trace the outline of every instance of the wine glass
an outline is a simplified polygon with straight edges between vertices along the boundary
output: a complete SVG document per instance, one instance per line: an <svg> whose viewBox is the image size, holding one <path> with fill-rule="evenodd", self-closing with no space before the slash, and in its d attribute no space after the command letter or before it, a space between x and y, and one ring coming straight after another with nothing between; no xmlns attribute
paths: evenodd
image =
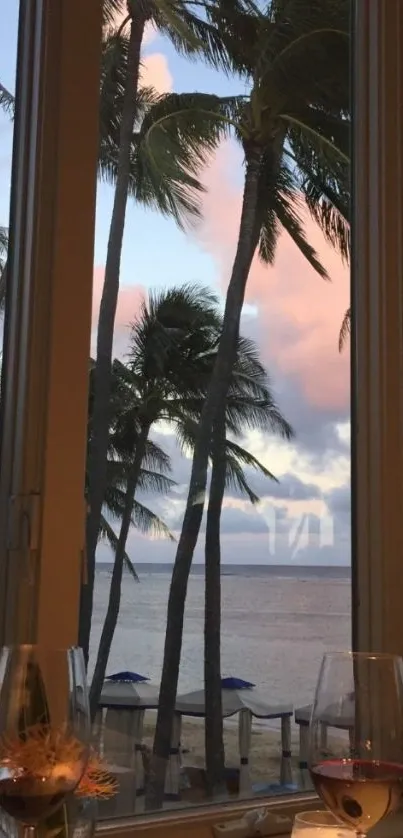
<svg viewBox="0 0 403 838"><path fill-rule="evenodd" d="M89 711L85 667L81 648L53 649L30 645L3 647L0 653L0 806L10 815L23 825L26 838L35 834L35 827L62 805L67 795L76 788L84 772L89 757L90 731Z"/></svg>
<svg viewBox="0 0 403 838"><path fill-rule="evenodd" d="M397 656L386 654L344 652L325 655L322 662L312 712L310 729L309 768L314 787L328 808L342 823L355 831L357 835L365 836L369 829L400 806L403 789L403 660Z"/></svg>
<svg viewBox="0 0 403 838"><path fill-rule="evenodd" d="M295 816L292 829L291 838L351 838L351 830L344 828L340 821L330 811L318 810L312 810L299 813Z"/></svg>

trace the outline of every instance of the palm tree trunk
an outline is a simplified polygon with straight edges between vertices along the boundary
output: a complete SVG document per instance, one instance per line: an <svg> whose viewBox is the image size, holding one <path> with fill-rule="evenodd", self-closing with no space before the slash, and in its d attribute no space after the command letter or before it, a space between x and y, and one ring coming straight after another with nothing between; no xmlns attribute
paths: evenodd
<svg viewBox="0 0 403 838"><path fill-rule="evenodd" d="M131 522L135 494L138 483L142 463L145 453L147 440L149 432L149 424L142 427L136 446L135 455L128 476L125 497L125 504L122 517L120 531L116 549L107 610L101 635L93 677L90 690L90 705L91 719L95 718L109 657L110 651L119 614L121 597L121 588L126 544Z"/></svg>
<svg viewBox="0 0 403 838"><path fill-rule="evenodd" d="M95 572L95 556L107 477L107 455L109 428L112 353L115 317L118 297L121 256L130 174L130 158L132 135L136 112L136 104L139 75L141 45L144 32L145 18L138 15L132 19L127 64L126 84L122 114L117 176L108 244L104 283L98 322L97 353L94 376L93 436L89 453L89 511L86 532L87 566L87 584L81 588L79 642L88 663Z"/></svg>
<svg viewBox="0 0 403 838"><path fill-rule="evenodd" d="M221 563L220 540L220 523L226 476L225 425L225 412L215 421L212 460L212 472L208 505L205 550L205 602L204 647L205 713L205 744L207 791L209 796L213 797L225 793L225 757L223 735L222 697L221 684Z"/></svg>
<svg viewBox="0 0 403 838"><path fill-rule="evenodd" d="M258 239L256 221L258 200L261 153L260 149L250 145L246 151L246 170L241 219L237 250L227 294L222 333L216 360L207 396L201 416L195 448L187 503L173 570L168 602L166 634L157 719L150 773L146 796L146 808L156 809L162 807L166 769L169 753L178 682L182 642L184 613L189 574L202 519L207 478L208 461L211 444L211 433L216 414L225 402L237 349L240 320L247 279Z"/></svg>

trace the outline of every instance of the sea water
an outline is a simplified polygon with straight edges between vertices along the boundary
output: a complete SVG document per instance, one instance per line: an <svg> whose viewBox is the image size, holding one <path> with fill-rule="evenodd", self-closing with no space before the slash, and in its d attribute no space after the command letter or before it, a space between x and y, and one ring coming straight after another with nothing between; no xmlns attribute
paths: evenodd
<svg viewBox="0 0 403 838"><path fill-rule="evenodd" d="M252 681L263 698L274 705L284 703L301 706L312 701L321 658L326 651L348 649L351 645L351 583L349 567L323 567L223 566L222 583L222 674L236 676ZM159 684L162 666L167 603L171 574L168 566L142 564L137 567L140 579L139 585L126 573L122 587L122 597L119 620L112 645L107 674L122 670L132 670L150 678L153 683ZM179 692L201 688L203 680L204 571L203 566L194 566L189 582L184 629L179 684ZM91 670L108 602L111 568L105 564L97 567L91 650Z"/></svg>

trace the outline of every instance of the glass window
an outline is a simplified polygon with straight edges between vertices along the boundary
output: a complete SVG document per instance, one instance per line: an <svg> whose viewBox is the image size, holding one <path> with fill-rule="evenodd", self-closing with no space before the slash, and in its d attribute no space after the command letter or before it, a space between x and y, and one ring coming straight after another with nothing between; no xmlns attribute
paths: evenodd
<svg viewBox="0 0 403 838"><path fill-rule="evenodd" d="M400 162L400 91L397 72L399 0L376 4L356 1L353 328L353 494L350 502L350 40L350 3L271 2L264 8L242 0L229 8L215 2L146 6L109 0L100 5L88 0L88 14L77 31L81 0L42 1L22 9L11 222L11 293L7 300L0 487L1 642L34 641L68 645L78 639L87 654L95 743L118 781L118 793L98 806L101 818L195 809L207 802L226 803L233 813L262 800L285 807L310 786L306 773L307 723L320 657L328 649L351 646L362 649L401 650L400 588L402 457L401 368L388 357L401 358L401 216L396 161ZM0 79L3 106L13 85L7 58ZM385 223L385 194L394 197L393 223ZM94 221L96 160L98 177L96 227ZM9 114L3 112L1 125L10 133Z"/></svg>
<svg viewBox="0 0 403 838"><path fill-rule="evenodd" d="M350 163L350 3L296 3L290 18L287 4L273 2L255 9L240 1L233 9L186 3L171 14L157 8L142 16L125 3L103 22L100 144L94 276L87 489L90 512L87 529L88 583L81 598L80 643L88 650L93 714L102 706L104 755L117 767L121 792L104 806L105 814L123 815L225 799L285 795L308 787L305 732L322 652L351 645L350 402L349 348Z"/></svg>

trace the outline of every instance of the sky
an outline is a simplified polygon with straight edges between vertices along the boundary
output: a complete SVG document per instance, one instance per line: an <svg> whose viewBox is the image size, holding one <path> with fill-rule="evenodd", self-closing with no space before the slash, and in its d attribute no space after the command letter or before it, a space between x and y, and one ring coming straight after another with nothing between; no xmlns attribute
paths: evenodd
<svg viewBox="0 0 403 838"><path fill-rule="evenodd" d="M338 350L338 331L349 300L349 271L329 247L313 221L307 215L306 230L329 272L330 282L322 280L305 261L286 233L281 237L274 266L269 268L255 260L249 277L242 321L242 333L256 340L280 408L295 430L295 438L291 443L254 431L247 433L241 443L277 476L278 483L248 472L251 485L261 499L256 508L231 490L226 493L222 518L222 562L229 564L349 564L351 523L350 506L350 461L349 346L340 354ZM149 290L192 282L210 287L224 300L236 244L240 213L243 176L242 154L233 141L224 142L201 176L206 189L202 220L191 231L181 232L173 221L128 202L121 268L121 284L115 332L115 353L123 358L127 347L128 325L135 317L141 301ZM244 85L199 63L191 63L177 55L169 42L148 28L143 49L143 83L154 86L158 92L203 91L224 95L244 92ZM180 529L190 471L190 458L182 456L170 427L157 427L152 435L172 457L172 476L177 483L168 496L144 495L138 498L163 518L177 538ZM97 210L94 252L93 343L95 338L113 196L113 187L100 183L97 192ZM0 82L14 90L18 4L17 0L3 0L0 30ZM8 225L12 135L12 127L7 116L0 114L0 225ZM128 539L128 551L134 561L173 562L176 543L144 536L133 529ZM195 553L195 561L203 561L204 541L204 522ZM99 547L99 560L111 560L107 546Z"/></svg>

